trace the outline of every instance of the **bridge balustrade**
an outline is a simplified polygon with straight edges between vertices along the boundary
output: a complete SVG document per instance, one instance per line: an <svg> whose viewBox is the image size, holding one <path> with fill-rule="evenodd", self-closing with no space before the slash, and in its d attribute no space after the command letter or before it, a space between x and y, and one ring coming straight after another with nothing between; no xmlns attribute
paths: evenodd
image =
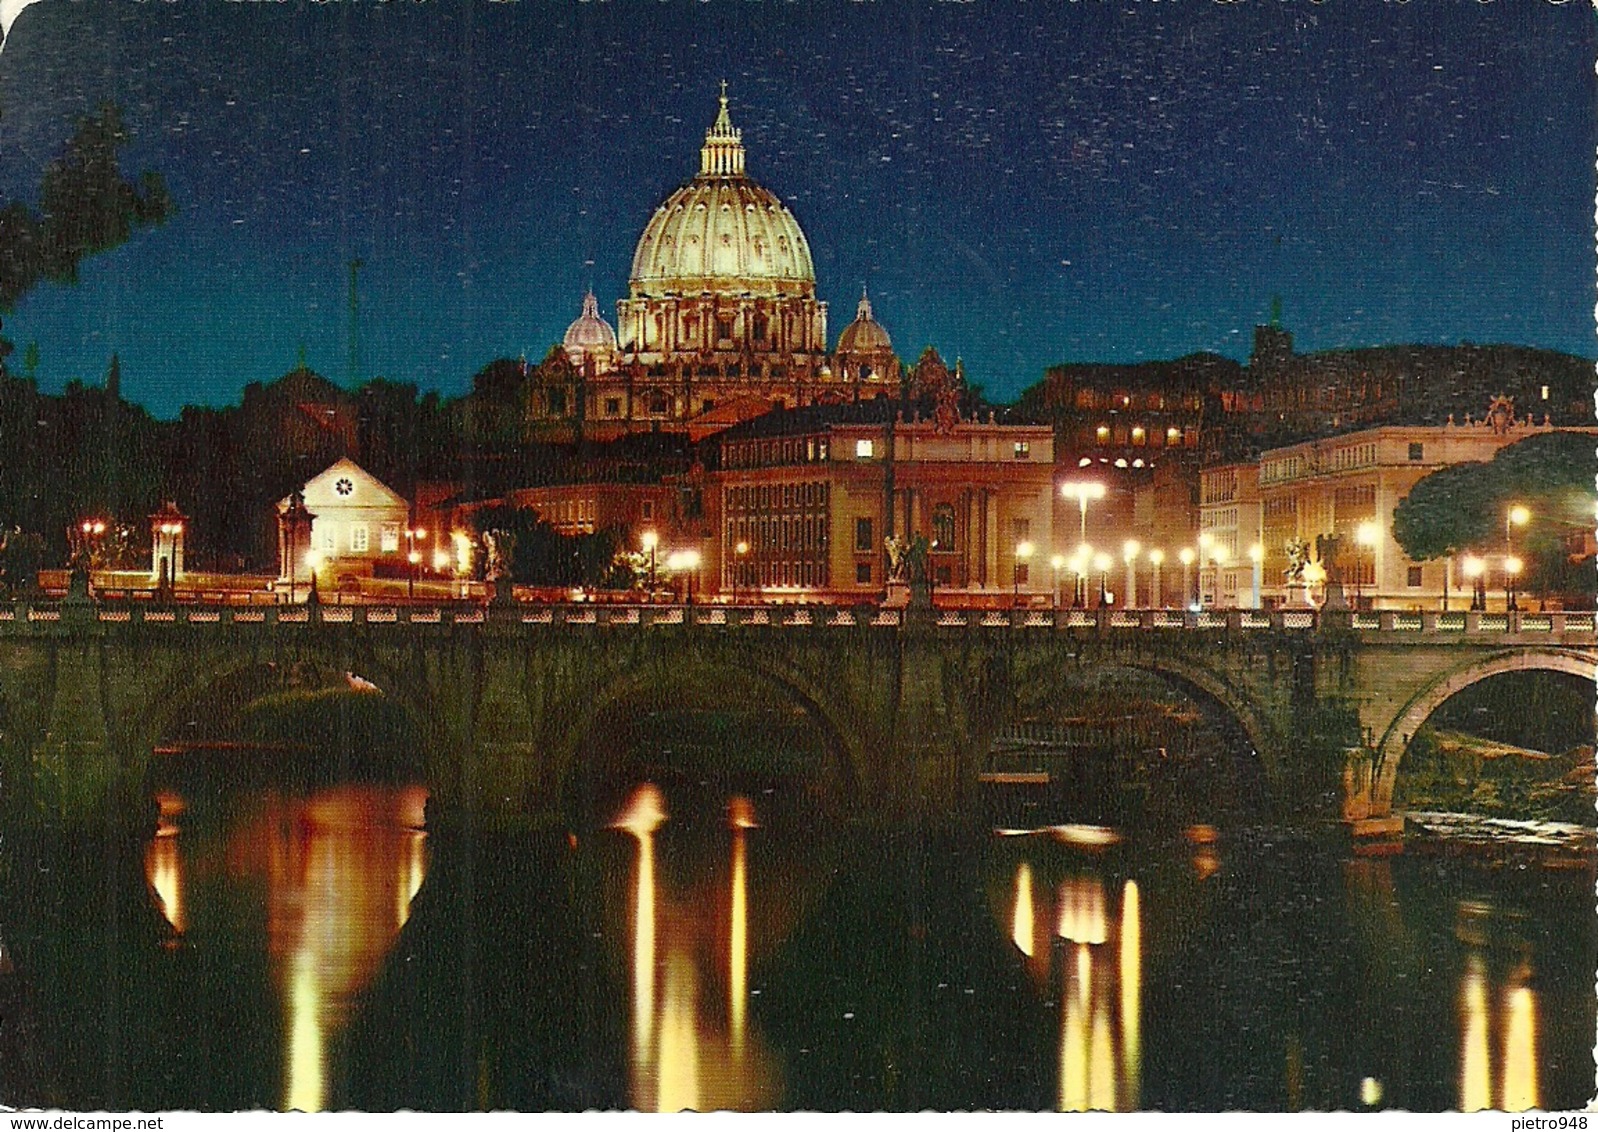
<svg viewBox="0 0 1598 1132"><path fill-rule="evenodd" d="M26 626L86 620L107 625L254 625L296 627L319 623L334 625L474 625L505 621L526 626L648 626L886 628L904 624L904 610L870 604L791 606L723 605L522 605L503 618L484 605L409 606L305 605L251 606L115 603L84 607L53 601L0 603L0 632L27 632ZM1035 609L965 609L941 607L931 612L932 624L943 630L1053 629L1104 632L1150 631L1314 632L1340 616L1316 610ZM1542 640L1595 633L1593 612L1381 611L1344 612L1341 624L1356 635L1435 636L1452 639L1530 635Z"/></svg>

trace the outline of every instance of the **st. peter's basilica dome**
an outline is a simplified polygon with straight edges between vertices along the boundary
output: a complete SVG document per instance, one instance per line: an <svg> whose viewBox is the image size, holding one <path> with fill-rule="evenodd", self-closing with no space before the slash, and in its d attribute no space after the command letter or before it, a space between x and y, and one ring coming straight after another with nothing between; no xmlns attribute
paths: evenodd
<svg viewBox="0 0 1598 1132"><path fill-rule="evenodd" d="M718 116L707 133L701 152L701 171L695 179L672 194L654 213L637 244L629 281L634 299L705 294L813 297L815 279L810 247L795 217L777 197L745 175L741 131L732 126L724 88Z"/></svg>

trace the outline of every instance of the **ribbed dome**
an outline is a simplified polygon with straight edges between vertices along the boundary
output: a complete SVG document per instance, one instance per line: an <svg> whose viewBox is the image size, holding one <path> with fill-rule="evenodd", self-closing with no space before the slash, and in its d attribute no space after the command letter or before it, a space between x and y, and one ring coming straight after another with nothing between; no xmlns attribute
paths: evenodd
<svg viewBox="0 0 1598 1132"><path fill-rule="evenodd" d="M570 324L564 335L563 344L564 348L575 364L584 353L592 351L616 351L617 339L614 329L599 313L597 299L590 291L585 297L581 315Z"/></svg>
<svg viewBox="0 0 1598 1132"><path fill-rule="evenodd" d="M637 245L630 280L633 297L712 294L811 297L814 293L814 267L807 241L796 219L775 195L745 176L741 133L731 125L724 91L719 115L705 137L700 175L668 197L649 221Z"/></svg>
<svg viewBox="0 0 1598 1132"><path fill-rule="evenodd" d="M857 318L841 332L837 346L837 353L865 353L891 350L891 340L885 328L874 319L869 298L863 293L857 309Z"/></svg>

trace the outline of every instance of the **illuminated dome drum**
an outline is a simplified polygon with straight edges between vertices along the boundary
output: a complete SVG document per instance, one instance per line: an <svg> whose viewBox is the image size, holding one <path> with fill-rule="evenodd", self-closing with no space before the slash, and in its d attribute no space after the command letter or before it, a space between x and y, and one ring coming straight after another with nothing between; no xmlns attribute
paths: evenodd
<svg viewBox="0 0 1598 1132"><path fill-rule="evenodd" d="M618 326L623 354L644 367L647 376L757 384L773 378L787 381L813 379L822 373L826 349L826 306L816 300L814 269L809 244L796 218L777 196L747 176L740 130L732 126L724 87L719 112L703 143L699 175L667 197L649 220L636 246L629 283L629 297L618 303Z"/></svg>

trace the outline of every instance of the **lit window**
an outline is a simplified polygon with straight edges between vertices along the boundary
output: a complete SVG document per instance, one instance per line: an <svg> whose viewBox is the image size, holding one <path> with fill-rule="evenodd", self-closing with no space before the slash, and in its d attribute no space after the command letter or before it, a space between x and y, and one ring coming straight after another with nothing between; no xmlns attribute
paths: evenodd
<svg viewBox="0 0 1598 1132"><path fill-rule="evenodd" d="M358 553L366 553L369 549L369 528L366 523L352 524L350 534L351 550Z"/></svg>
<svg viewBox="0 0 1598 1132"><path fill-rule="evenodd" d="M337 533L336 524L330 520L315 527L313 540L318 550L330 552L336 552L337 546Z"/></svg>
<svg viewBox="0 0 1598 1132"><path fill-rule="evenodd" d="M1549 399L1549 386L1543 385L1541 388L1541 399L1545 401Z"/></svg>
<svg viewBox="0 0 1598 1132"><path fill-rule="evenodd" d="M1027 441L1016 441L1013 446L1014 454L1014 458L1024 460L1030 458L1030 443Z"/></svg>
<svg viewBox="0 0 1598 1132"><path fill-rule="evenodd" d="M856 441L855 449L857 458L868 459L874 457L874 440L870 439L860 439Z"/></svg>
<svg viewBox="0 0 1598 1132"><path fill-rule="evenodd" d="M1181 433L1179 429L1175 427L1169 427L1166 432L1167 442L1173 444L1180 439Z"/></svg>
<svg viewBox="0 0 1598 1132"><path fill-rule="evenodd" d="M380 552L385 553L393 553L398 551L399 543L399 523L383 523L380 528Z"/></svg>
<svg viewBox="0 0 1598 1132"><path fill-rule="evenodd" d="M1096 436L1099 442L1103 443L1108 440L1110 433L1109 426L1101 425L1096 430Z"/></svg>
<svg viewBox="0 0 1598 1132"><path fill-rule="evenodd" d="M1140 426L1133 428L1131 433L1133 445L1143 445L1145 438L1145 430Z"/></svg>

